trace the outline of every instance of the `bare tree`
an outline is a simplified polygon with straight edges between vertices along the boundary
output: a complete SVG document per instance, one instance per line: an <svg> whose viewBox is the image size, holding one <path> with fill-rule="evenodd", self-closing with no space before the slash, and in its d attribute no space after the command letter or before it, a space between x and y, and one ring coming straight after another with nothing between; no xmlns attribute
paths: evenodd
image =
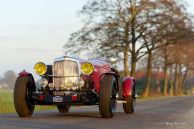
<svg viewBox="0 0 194 129"><path fill-rule="evenodd" d="M132 75L130 76L135 76L136 66L137 61L148 53L144 50L148 47L143 40L142 36L148 33L150 29L155 29L160 21L156 21L156 19L161 20L163 17L163 22L166 16L163 13L168 13L173 4L166 3L166 1L160 0L115 0L91 0L84 6L81 12L85 16L87 16L85 25L80 31L73 33L68 43L63 47L66 49L70 48L71 51L77 52L85 50L91 49L101 55L105 55L118 57L118 55L123 55L123 59L124 65L125 76ZM129 58L130 59L131 69L129 73Z"/></svg>
<svg viewBox="0 0 194 129"><path fill-rule="evenodd" d="M151 77L153 52L160 48L174 43L178 38L186 36L182 33L190 32L189 26L186 23L189 19L185 11L183 4L175 0L119 0L90 0L83 7L80 13L87 17L83 20L85 20L85 24L80 31L73 33L70 38L68 42L64 47L68 51L75 52L75 53L87 50L87 51L91 51L99 56L112 57L123 59L123 63L125 76L135 76L137 61L146 55L148 55L147 78L147 83L145 87L143 96L146 97L148 96L149 90L151 83ZM132 68L129 71L129 66Z"/></svg>
<svg viewBox="0 0 194 129"><path fill-rule="evenodd" d="M166 47L171 44L175 44L180 38L186 38L187 36L188 35L184 33L187 32L192 32L191 28L188 27L188 21L190 21L189 17L187 17L187 15L184 10L183 6L179 4L172 0L173 1L160 1L162 6L157 6L162 8L158 10L162 11L164 14L157 14L156 13L157 17L154 16L152 19L153 24L153 27L149 29L147 33L142 36L146 46L147 50L148 57L147 74L147 82L145 86L144 91L142 95L142 97L147 97L148 95L151 84L152 77L151 79L152 73L152 61L153 51L163 47ZM165 69L165 92L167 83L166 81L167 69Z"/></svg>

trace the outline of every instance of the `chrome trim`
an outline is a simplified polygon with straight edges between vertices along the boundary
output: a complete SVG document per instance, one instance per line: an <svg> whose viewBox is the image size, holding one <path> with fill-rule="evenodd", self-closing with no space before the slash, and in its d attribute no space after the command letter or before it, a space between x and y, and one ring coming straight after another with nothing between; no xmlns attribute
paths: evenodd
<svg viewBox="0 0 194 129"><path fill-rule="evenodd" d="M105 60L99 59L89 59L89 61L94 61L102 63L109 63L104 59Z"/></svg>
<svg viewBox="0 0 194 129"><path fill-rule="evenodd" d="M117 100L116 99L117 103L121 103L122 104L123 103L127 103L127 101L123 100Z"/></svg>
<svg viewBox="0 0 194 129"><path fill-rule="evenodd" d="M60 78L65 77L81 77L79 76L66 76L54 75L45 75L43 76L50 77L57 77L59 78L62 77Z"/></svg>
<svg viewBox="0 0 194 129"><path fill-rule="evenodd" d="M73 61L77 63L78 64L78 68L79 72L78 70L79 76L80 79L81 71L81 65L79 61L77 60L76 59L76 58L73 58L65 56L66 57L60 57L55 59L54 62L55 63L56 62L65 61L65 60L69 61ZM78 59L79 58L77 58L77 59ZM54 74L54 71L53 72Z"/></svg>
<svg viewBox="0 0 194 129"><path fill-rule="evenodd" d="M73 58L65 56L65 57L56 58L54 61L53 65L54 67L56 63L64 63L65 61L70 62L74 62L75 65L77 70L76 75L72 75L68 76L68 73L66 77L63 72L63 75L55 75L55 68L53 68L53 75L49 75L52 77L53 77L53 84L55 82L55 78L57 81L57 77L59 80L60 78L71 77L76 77L78 79L82 78L81 77L81 63L77 60ZM60 85L58 86L59 85L55 85L59 88Z"/></svg>

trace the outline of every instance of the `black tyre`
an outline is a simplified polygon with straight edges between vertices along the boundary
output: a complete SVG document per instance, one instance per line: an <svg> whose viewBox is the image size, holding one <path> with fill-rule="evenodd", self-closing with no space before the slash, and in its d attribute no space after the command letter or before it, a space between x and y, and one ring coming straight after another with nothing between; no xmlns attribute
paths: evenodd
<svg viewBox="0 0 194 129"><path fill-rule="evenodd" d="M31 99L32 93L34 90L35 92L35 86L34 82L31 77L27 76L19 76L16 81L14 89L14 104L17 114L21 117L29 117L33 114L35 106L35 102Z"/></svg>
<svg viewBox="0 0 194 129"><path fill-rule="evenodd" d="M100 98L99 107L100 113L103 118L109 118L113 117L113 115L116 110L116 96L117 92L116 83L115 77L111 75L104 75L101 81L100 86Z"/></svg>
<svg viewBox="0 0 194 129"><path fill-rule="evenodd" d="M125 104L124 102L123 104L123 108L125 113L130 114L132 114L134 112L135 100L135 91L133 87L133 90L132 95L128 96L128 97Z"/></svg>
<svg viewBox="0 0 194 129"><path fill-rule="evenodd" d="M60 113L65 113L69 112L70 106L71 105L67 105L59 104L61 105L57 105L57 108Z"/></svg>

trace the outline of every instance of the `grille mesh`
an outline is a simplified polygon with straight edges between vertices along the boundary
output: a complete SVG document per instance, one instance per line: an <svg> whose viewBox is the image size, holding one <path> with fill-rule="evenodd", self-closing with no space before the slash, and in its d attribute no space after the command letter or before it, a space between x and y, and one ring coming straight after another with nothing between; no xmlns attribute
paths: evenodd
<svg viewBox="0 0 194 129"><path fill-rule="evenodd" d="M59 88L59 86L64 85L65 85L66 82L70 80L70 81L75 82L78 78L79 74L79 70L77 62L73 61L66 60L64 61L58 61L54 63L54 67L53 71L54 75L54 82L55 88Z"/></svg>

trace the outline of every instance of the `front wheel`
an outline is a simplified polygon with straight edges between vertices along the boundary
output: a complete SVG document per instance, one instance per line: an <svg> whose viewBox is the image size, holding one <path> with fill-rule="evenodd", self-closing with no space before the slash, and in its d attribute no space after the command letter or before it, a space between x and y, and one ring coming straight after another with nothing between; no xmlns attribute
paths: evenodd
<svg viewBox="0 0 194 129"><path fill-rule="evenodd" d="M63 105L57 105L57 108L60 113L65 113L69 112L70 106L71 105L65 105L61 104Z"/></svg>
<svg viewBox="0 0 194 129"><path fill-rule="evenodd" d="M99 107L100 113L103 118L109 118L113 117L113 115L116 109L116 96L117 92L116 87L116 81L114 76L110 75L104 75L101 81L100 90L100 98Z"/></svg>
<svg viewBox="0 0 194 129"><path fill-rule="evenodd" d="M135 90L133 89L132 95L128 96L126 100L126 103L123 103L123 108L125 113L130 114L132 114L134 112L135 100L136 102L135 95Z"/></svg>
<svg viewBox="0 0 194 129"><path fill-rule="evenodd" d="M17 114L21 117L29 117L33 114L35 106L35 104L33 100L31 98L33 90L34 92L35 90L35 86L34 82L32 78L28 76L19 76L16 81L14 89L14 104Z"/></svg>

